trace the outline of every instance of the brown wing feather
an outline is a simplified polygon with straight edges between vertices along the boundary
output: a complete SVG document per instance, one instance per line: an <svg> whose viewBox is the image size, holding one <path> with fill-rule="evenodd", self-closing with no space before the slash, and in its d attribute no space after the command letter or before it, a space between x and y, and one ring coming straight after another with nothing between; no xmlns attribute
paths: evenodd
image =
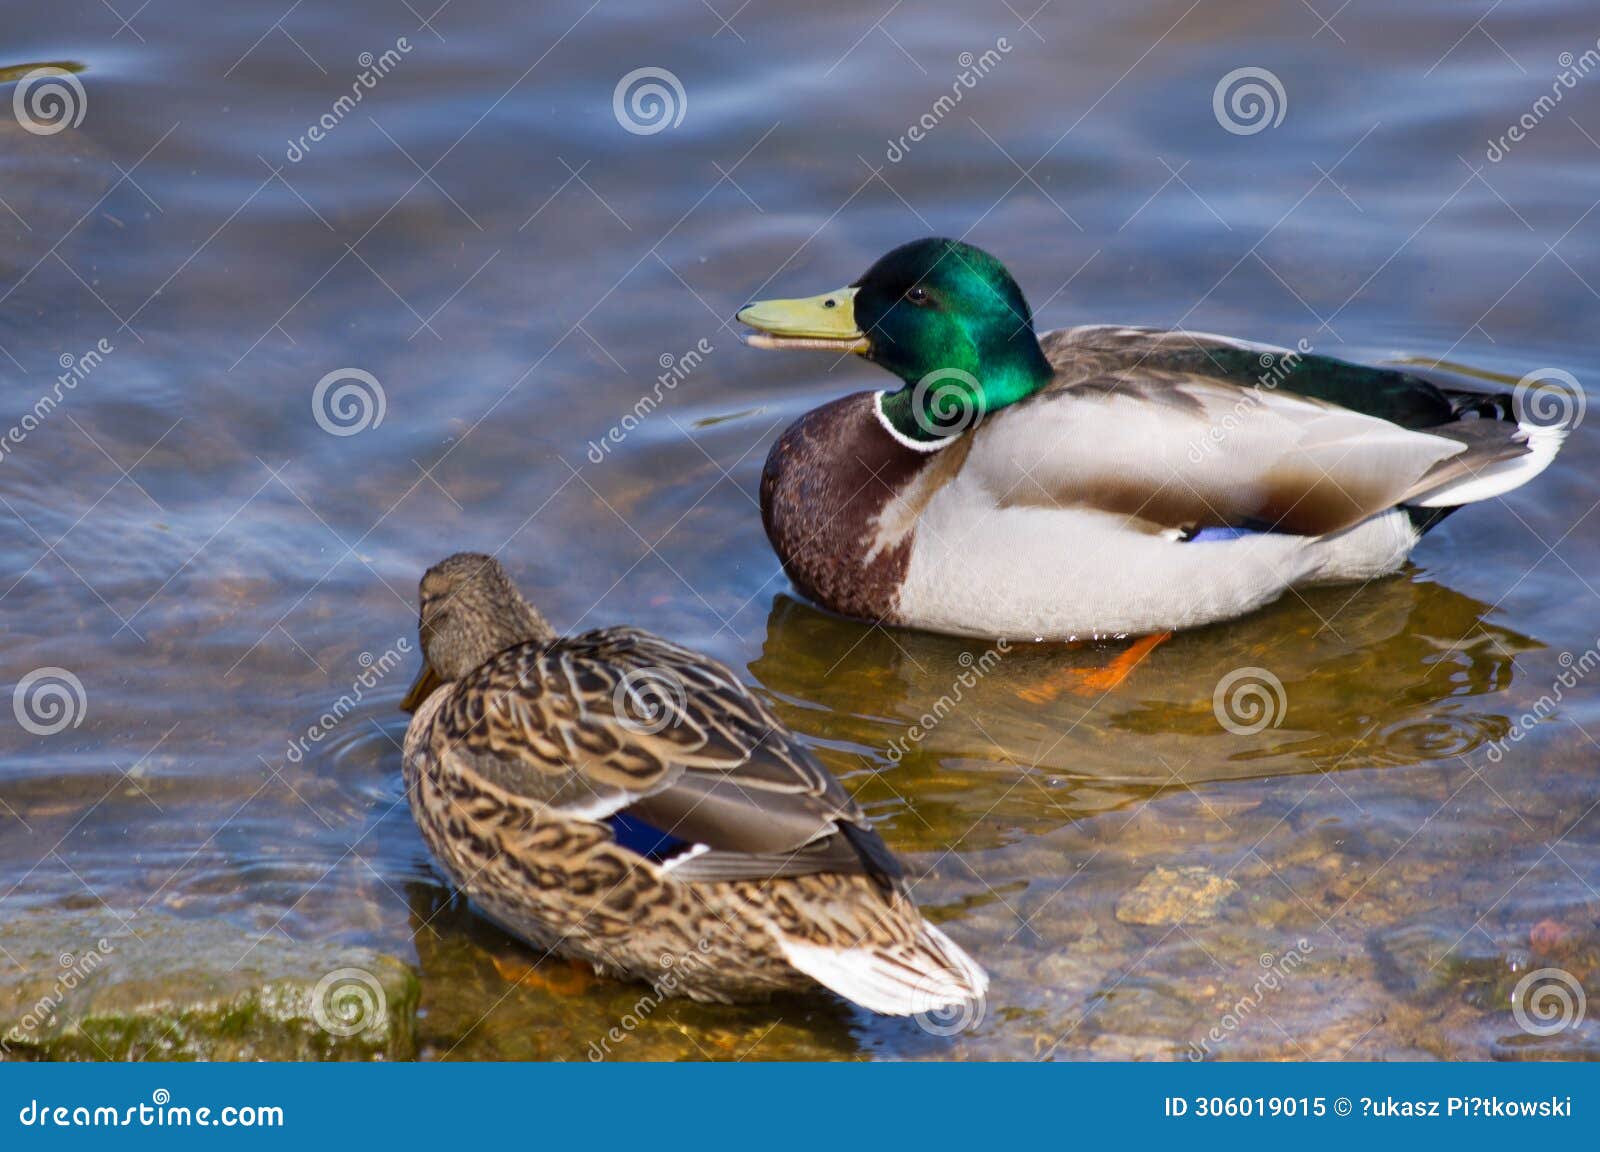
<svg viewBox="0 0 1600 1152"><path fill-rule="evenodd" d="M1259 524L1294 534L1324 536L1399 504L1433 468L1464 450L1461 442L1447 436L1413 430L1307 397L1238 385L1184 371L1143 367L1111 369L1087 379L1066 373L1041 392L996 414L981 430L966 468L983 472L1002 507L1088 507L1120 515L1156 530Z"/></svg>
<svg viewBox="0 0 1600 1152"><path fill-rule="evenodd" d="M899 866L840 784L727 667L709 658L634 628L593 631L548 645L527 644L505 650L460 682L447 704L446 729L464 733L455 750L481 778L512 793L546 802L575 818L600 820L620 811L706 850L674 868L683 879L727 879L834 871L899 876Z"/></svg>

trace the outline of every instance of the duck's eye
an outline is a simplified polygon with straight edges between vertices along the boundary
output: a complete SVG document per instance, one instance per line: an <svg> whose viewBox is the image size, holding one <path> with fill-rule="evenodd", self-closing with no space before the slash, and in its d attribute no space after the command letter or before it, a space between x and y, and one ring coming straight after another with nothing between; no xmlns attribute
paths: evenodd
<svg viewBox="0 0 1600 1152"><path fill-rule="evenodd" d="M929 300L929 296L926 290L919 285L910 289L906 294L906 298L914 304L921 305L927 304Z"/></svg>

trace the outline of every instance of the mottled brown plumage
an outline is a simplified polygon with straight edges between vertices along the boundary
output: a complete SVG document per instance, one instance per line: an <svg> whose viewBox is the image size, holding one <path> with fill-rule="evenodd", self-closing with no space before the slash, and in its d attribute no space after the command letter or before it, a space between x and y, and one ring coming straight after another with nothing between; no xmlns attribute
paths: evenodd
<svg viewBox="0 0 1600 1152"><path fill-rule="evenodd" d="M416 711L407 734L404 761L408 799L425 839L444 872L494 920L538 948L587 960L601 973L650 981L665 993L724 1002L813 987L817 981L874 1011L905 1014L942 1008L982 995L987 977L958 947L922 919L908 893L899 864L840 785L724 665L647 633L622 627L558 639L491 558L462 553L423 577L421 632L428 669L441 681Z"/></svg>

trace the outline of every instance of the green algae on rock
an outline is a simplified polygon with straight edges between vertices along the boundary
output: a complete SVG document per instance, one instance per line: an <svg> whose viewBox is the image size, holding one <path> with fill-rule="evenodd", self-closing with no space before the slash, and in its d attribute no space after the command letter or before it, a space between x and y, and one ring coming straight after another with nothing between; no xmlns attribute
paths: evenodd
<svg viewBox="0 0 1600 1152"><path fill-rule="evenodd" d="M145 913L125 923L109 912L30 916L0 929L0 949L15 961L0 972L0 1060L206 1060L409 1059L415 1055L415 1014L420 991L414 971L398 959L366 949L254 936L220 923Z"/></svg>

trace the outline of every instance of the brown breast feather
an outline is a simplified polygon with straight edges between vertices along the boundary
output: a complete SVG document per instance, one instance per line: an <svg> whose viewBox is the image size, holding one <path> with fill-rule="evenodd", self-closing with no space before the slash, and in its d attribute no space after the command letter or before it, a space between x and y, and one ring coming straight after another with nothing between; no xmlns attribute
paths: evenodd
<svg viewBox="0 0 1600 1152"><path fill-rule="evenodd" d="M761 483L761 506L765 530L790 579L804 595L829 609L858 618L896 623L899 593L908 565L918 517L935 491L957 473L970 445L970 436L934 453L917 452L900 444L878 424L873 392L848 396L812 410L785 430L768 454Z"/></svg>

